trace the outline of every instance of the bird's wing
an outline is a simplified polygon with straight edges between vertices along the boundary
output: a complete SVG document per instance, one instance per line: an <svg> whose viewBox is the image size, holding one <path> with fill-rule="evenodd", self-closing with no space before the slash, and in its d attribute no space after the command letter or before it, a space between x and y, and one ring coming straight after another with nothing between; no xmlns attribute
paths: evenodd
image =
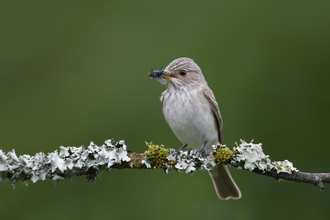
<svg viewBox="0 0 330 220"><path fill-rule="evenodd" d="M164 95L165 91L164 91L161 96L160 101L161 99L161 105L163 116L164 114L163 106L164 104Z"/></svg>
<svg viewBox="0 0 330 220"><path fill-rule="evenodd" d="M213 93L211 89L209 88L205 88L207 89L203 89L203 93L206 98L209 102L211 107L212 113L214 114L216 122L217 122L218 131L219 141L222 145L223 143L222 126L223 128L222 120L219 108Z"/></svg>

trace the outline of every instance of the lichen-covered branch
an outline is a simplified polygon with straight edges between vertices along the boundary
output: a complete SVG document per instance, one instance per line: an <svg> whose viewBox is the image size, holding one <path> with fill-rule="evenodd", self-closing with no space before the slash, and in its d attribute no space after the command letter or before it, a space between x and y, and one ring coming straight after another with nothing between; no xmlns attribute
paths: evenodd
<svg viewBox="0 0 330 220"><path fill-rule="evenodd" d="M247 143L242 140L240 146L234 147L234 151L238 152L236 156L232 159L231 165L233 166L251 171L255 173L272 177L278 180L281 179L298 182L306 183L310 183L316 186L321 190L325 189L323 183L330 183L330 173L311 173L301 172L293 166L292 162L287 161L289 160L271 162L268 155L264 154L260 144Z"/></svg>
<svg viewBox="0 0 330 220"><path fill-rule="evenodd" d="M298 172L294 172L290 174L288 173L283 172L281 173L277 173L275 169L271 169L270 171L261 172L263 171L257 169L252 171L255 173L260 174L272 177L278 180L280 179L284 179L290 181L300 182L305 183L311 183L316 186L322 191L324 187L323 183L330 183L330 173L314 173Z"/></svg>
<svg viewBox="0 0 330 220"><path fill-rule="evenodd" d="M204 170L208 171L218 164L227 164L234 167L251 171L260 174L270 176L276 179L282 179L299 182L312 183L322 190L324 188L323 183L330 183L330 173L309 173L299 172L288 160L272 162L269 158L269 156L264 154L260 144L248 143L242 140L240 145L237 144L232 151L225 146L212 146L211 152L207 155L200 155L199 151L195 150L178 152L173 149L148 143L148 150L142 154L132 153L128 153L127 147L123 141L116 142L112 139L106 141L102 146L98 146L92 142L87 148L83 147L65 147L61 146L59 153L57 150L47 155L41 152L33 156L27 155L23 155L17 158L14 149L6 154L0 149L0 182L8 178L14 188L17 181L20 180L26 183L30 179L33 183L47 179L57 180L69 178L75 175L77 176L86 175L89 182L93 182L97 176L100 170L104 170L109 171L114 168L125 169L123 168L136 169L154 169L159 168L163 169L167 174L169 170L176 170L180 172L193 173L199 170Z"/></svg>

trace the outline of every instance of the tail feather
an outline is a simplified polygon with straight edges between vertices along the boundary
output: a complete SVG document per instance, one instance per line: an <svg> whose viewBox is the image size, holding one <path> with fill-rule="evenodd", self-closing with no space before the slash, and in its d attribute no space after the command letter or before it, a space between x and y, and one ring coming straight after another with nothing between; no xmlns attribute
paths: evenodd
<svg viewBox="0 0 330 220"><path fill-rule="evenodd" d="M215 167L214 166L213 170L209 171L209 173L211 177L217 194L219 198L224 200L233 199L237 199L241 198L241 193L239 189L231 176L227 166L225 165L219 165Z"/></svg>

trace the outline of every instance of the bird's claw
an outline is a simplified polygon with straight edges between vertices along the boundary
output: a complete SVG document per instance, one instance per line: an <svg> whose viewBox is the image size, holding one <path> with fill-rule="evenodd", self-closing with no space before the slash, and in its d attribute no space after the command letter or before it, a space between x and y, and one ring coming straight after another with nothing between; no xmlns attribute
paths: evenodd
<svg viewBox="0 0 330 220"><path fill-rule="evenodd" d="M198 157L203 156L207 156L207 154L204 148L200 150L198 156Z"/></svg>
<svg viewBox="0 0 330 220"><path fill-rule="evenodd" d="M176 151L175 160L177 161L180 151L184 149L188 144L184 144L183 146Z"/></svg>
<svg viewBox="0 0 330 220"><path fill-rule="evenodd" d="M198 157L203 156L207 156L207 154L205 150L205 149L207 145L207 141L202 148L199 152L199 153Z"/></svg>
<svg viewBox="0 0 330 220"><path fill-rule="evenodd" d="M181 150L182 149L178 149L176 152L175 157L175 161L179 160L178 159L179 154Z"/></svg>

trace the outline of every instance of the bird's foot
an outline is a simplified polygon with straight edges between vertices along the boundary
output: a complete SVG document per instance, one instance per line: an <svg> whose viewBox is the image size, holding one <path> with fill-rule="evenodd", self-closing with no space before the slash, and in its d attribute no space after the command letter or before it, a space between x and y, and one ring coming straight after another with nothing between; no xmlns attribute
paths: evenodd
<svg viewBox="0 0 330 220"><path fill-rule="evenodd" d="M207 146L207 142L206 142L203 147L199 152L199 156L198 154L199 158L201 156L207 156L207 154L205 150L206 146Z"/></svg>
<svg viewBox="0 0 330 220"><path fill-rule="evenodd" d="M203 149L202 148L199 152L198 156L200 157L201 156L207 156L207 154L205 150Z"/></svg>
<svg viewBox="0 0 330 220"><path fill-rule="evenodd" d="M181 151L189 144L185 144L180 148L176 151L175 161L176 160L177 161L178 156L180 152Z"/></svg>

